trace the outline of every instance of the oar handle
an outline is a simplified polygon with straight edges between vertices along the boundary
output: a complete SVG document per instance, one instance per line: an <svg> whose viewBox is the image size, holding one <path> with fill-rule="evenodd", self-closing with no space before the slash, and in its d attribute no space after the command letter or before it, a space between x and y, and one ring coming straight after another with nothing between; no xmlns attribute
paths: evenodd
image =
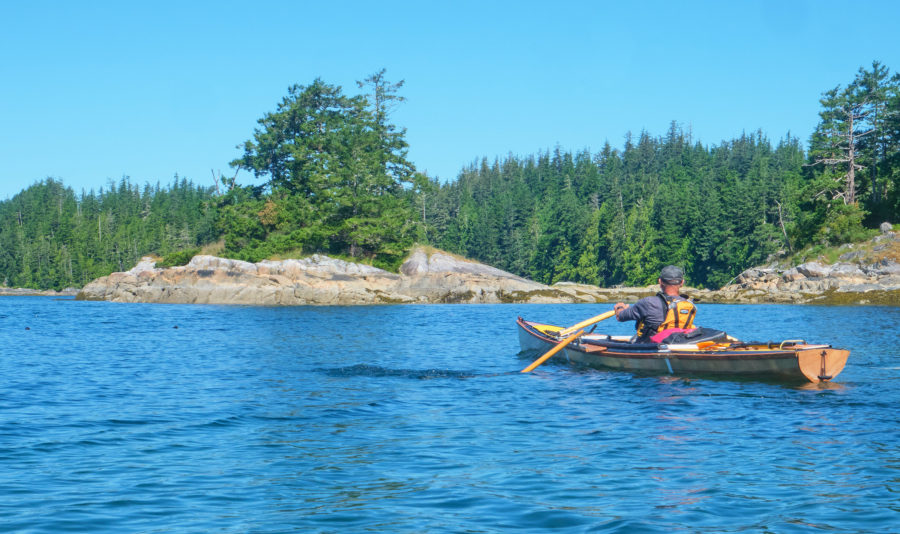
<svg viewBox="0 0 900 534"><path fill-rule="evenodd" d="M559 332L559 337L564 337L579 329L581 329L606 319L615 315L615 310L610 311L583 321L578 323Z"/></svg>
<svg viewBox="0 0 900 534"><path fill-rule="evenodd" d="M530 372L547 360L577 338L583 333L583 330L579 330L578 332L564 339L554 347L530 365L520 372L524 373Z"/></svg>

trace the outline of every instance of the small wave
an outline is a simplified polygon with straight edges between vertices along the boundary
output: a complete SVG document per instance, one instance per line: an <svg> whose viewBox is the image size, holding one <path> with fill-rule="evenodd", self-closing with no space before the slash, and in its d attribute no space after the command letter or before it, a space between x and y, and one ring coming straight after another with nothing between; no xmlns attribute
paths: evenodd
<svg viewBox="0 0 900 534"><path fill-rule="evenodd" d="M378 377L393 377L417 379L462 379L489 375L481 375L466 371L462 371L435 369L413 370L415 369L394 369L364 364L359 364L351 366L336 368L323 368L317 370L331 376L344 377L355 376Z"/></svg>

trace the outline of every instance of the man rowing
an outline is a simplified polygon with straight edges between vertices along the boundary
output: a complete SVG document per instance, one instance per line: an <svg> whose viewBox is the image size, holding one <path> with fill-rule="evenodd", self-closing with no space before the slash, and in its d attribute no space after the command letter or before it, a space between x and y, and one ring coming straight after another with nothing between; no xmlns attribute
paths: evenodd
<svg viewBox="0 0 900 534"><path fill-rule="evenodd" d="M661 290L654 296L642 298L632 306L621 302L615 304L614 311L618 322L636 321L636 334L632 341L647 343L662 343L672 334L687 333L694 331L693 320L696 314L696 308L690 299L680 294L680 290L684 282L684 275L682 269L670 264L661 270L658 280Z"/></svg>

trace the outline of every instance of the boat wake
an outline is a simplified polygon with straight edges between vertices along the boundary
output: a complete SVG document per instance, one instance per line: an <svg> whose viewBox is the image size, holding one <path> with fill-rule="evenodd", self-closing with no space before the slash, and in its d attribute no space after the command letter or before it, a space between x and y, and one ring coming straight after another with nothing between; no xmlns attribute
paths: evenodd
<svg viewBox="0 0 900 534"><path fill-rule="evenodd" d="M435 369L394 369L365 364L358 364L352 366L333 368L322 368L316 370L329 376L344 377L358 376L373 377L392 377L418 379L462 379L489 376L494 375L478 374L466 371Z"/></svg>

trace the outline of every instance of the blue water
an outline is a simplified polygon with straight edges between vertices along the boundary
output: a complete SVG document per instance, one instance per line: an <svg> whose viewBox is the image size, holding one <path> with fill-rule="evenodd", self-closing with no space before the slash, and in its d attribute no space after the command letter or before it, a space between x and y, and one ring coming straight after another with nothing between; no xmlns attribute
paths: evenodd
<svg viewBox="0 0 900 534"><path fill-rule="evenodd" d="M530 375L517 372L533 359L518 354L515 316L569 325L609 309L609 305L460 305L284 308L114 304L32 297L0 297L0 532L480 532L556 530L578 532L900 532L900 350L900 308L702 305L698 322L750 340L802 338L852 349L847 368L829 387L732 380L647 376L571 368L552 360ZM607 321L598 330L626 335L630 326Z"/></svg>

